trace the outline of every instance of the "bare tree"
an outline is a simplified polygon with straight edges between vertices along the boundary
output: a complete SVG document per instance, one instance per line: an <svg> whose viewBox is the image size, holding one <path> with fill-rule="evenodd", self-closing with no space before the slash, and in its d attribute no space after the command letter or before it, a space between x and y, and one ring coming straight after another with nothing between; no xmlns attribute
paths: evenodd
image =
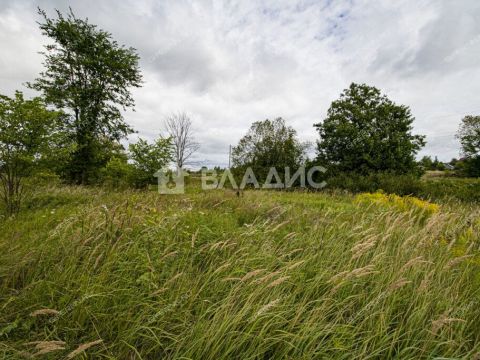
<svg viewBox="0 0 480 360"><path fill-rule="evenodd" d="M198 143L194 141L192 125L192 121L185 112L175 113L168 116L165 121L165 126L168 136L171 137L174 150L174 156L178 170L187 164L189 159L200 147Z"/></svg>

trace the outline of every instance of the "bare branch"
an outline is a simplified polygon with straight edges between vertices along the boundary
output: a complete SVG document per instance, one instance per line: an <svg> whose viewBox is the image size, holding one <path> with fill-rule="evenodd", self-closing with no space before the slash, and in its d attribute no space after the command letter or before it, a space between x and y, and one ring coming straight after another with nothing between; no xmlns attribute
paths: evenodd
<svg viewBox="0 0 480 360"><path fill-rule="evenodd" d="M183 168L183 166L189 163L189 160L194 153L199 149L200 145L194 141L192 125L192 121L185 112L180 112L178 113L174 113L168 116L165 120L165 126L168 136L171 137L174 149L174 157L176 162L177 168Z"/></svg>

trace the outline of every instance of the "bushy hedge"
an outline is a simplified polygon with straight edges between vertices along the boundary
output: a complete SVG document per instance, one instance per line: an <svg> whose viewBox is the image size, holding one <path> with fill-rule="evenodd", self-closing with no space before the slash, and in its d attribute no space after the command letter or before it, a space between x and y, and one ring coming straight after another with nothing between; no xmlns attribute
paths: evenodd
<svg viewBox="0 0 480 360"><path fill-rule="evenodd" d="M361 175L354 173L341 173L327 179L326 178L327 188L348 190L354 193L365 192L374 192L380 190L382 190L387 193L393 193L399 195L414 195L421 192L422 186L418 176L412 175L397 175L390 173L374 173L367 175Z"/></svg>
<svg viewBox="0 0 480 360"><path fill-rule="evenodd" d="M425 199L441 200L446 199L454 199L469 202L480 202L480 180L476 179L462 178L436 178L422 179L415 175L398 175L390 173L374 173L367 175L361 175L353 173L341 173L326 179L327 185L327 189L340 189L349 191L354 193L383 191L390 194L396 194L402 196L411 195Z"/></svg>
<svg viewBox="0 0 480 360"><path fill-rule="evenodd" d="M439 199L446 199L444 198L455 199L467 202L480 202L480 179L470 178L437 178L433 179L421 180L422 191L418 195L424 198Z"/></svg>

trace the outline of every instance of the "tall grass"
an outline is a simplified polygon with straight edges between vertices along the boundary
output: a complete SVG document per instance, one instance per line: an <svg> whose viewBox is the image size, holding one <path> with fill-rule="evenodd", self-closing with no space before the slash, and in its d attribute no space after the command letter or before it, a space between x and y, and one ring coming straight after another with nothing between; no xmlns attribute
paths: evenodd
<svg viewBox="0 0 480 360"><path fill-rule="evenodd" d="M4 219L0 226L0 357L13 360L34 354L44 358L82 357L113 359L221 359L402 358L472 358L480 353L480 265L479 249L480 207L472 205L443 204L434 212L357 200L347 195L308 194L252 191L239 198L227 191L188 194L181 196L161 196L155 193L109 192L79 188L57 188L33 198L28 210L16 218Z"/></svg>

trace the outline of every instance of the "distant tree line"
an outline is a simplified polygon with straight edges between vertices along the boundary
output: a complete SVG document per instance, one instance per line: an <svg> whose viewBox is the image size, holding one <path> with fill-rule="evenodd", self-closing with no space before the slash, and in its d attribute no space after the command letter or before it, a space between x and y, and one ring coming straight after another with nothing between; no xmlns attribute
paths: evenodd
<svg viewBox="0 0 480 360"><path fill-rule="evenodd" d="M384 188L403 194L409 194L418 190L418 179L427 170L453 170L457 176L480 176L480 117L467 116L463 119L457 136L460 140L465 157L446 164L426 156L417 162L416 157L425 144L425 136L413 134L413 125L414 119L408 106L395 104L377 88L363 84L352 83L329 107L326 118L314 125L319 135L316 147L316 155L310 160L307 155L308 144L301 143L295 130L287 125L282 118L255 122L247 133L233 149L233 171L241 173L249 166L253 169L259 181L264 180L269 168L274 167L281 171L285 166L294 169L303 166L321 165L327 168L327 172L322 175L331 187L339 187L354 191L366 191Z"/></svg>
<svg viewBox="0 0 480 360"><path fill-rule="evenodd" d="M303 166L320 165L328 169L326 176L331 179L336 176L363 176L375 173L388 173L394 175L406 175L418 176L422 171L415 159L417 152L425 145L424 136L412 134L412 124L414 120L408 107L394 103L374 87L354 83L341 94L339 99L332 103L324 120L314 125L319 135L316 147L316 157L308 160L306 151L309 145L300 142L294 129L287 126L282 118L254 123L248 132L233 150L233 168L241 170L248 166L253 168L260 178L264 178L270 167L278 167L280 171L287 166L293 169Z"/></svg>

